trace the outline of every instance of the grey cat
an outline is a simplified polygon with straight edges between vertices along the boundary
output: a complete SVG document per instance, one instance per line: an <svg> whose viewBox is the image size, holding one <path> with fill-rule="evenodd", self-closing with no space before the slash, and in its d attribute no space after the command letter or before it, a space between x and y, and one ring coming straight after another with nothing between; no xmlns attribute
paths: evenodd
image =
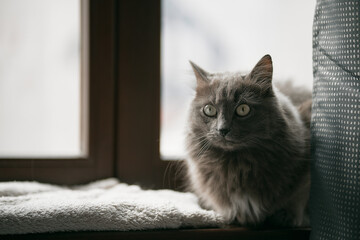
<svg viewBox="0 0 360 240"><path fill-rule="evenodd" d="M293 103L272 84L273 65L270 55L265 55L256 65L250 73L244 76L239 73L208 73L195 64L191 62L197 81L196 95L191 105L187 143L188 157L186 161L187 175L191 189L199 198L201 205L206 208L213 209L224 216L229 222L240 224L244 226L260 226L266 223L282 226L306 226L310 223L307 211L310 182L310 165L309 128L311 108L311 99L297 108Z"/></svg>

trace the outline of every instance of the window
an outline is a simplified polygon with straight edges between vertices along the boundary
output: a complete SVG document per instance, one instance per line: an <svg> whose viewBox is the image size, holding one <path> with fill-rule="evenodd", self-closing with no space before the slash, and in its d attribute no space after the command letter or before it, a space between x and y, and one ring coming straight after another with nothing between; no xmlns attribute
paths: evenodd
<svg viewBox="0 0 360 240"><path fill-rule="evenodd" d="M132 0L114 1L82 0L81 8L84 55L82 59L82 74L87 79L83 96L88 100L88 111L83 114L87 116L87 155L75 157L50 157L7 158L0 155L0 180L34 180L65 184L77 184L108 177L117 177L122 181L133 184L156 188L175 188L180 185L181 177L176 177L178 161L160 161L160 95L161 84L160 80L161 44L161 0L148 1ZM241 66L228 67L224 65L215 70L242 70ZM202 66L211 70L211 66L204 62ZM257 59L249 63L254 65ZM187 67L184 74L186 76Z"/></svg>
<svg viewBox="0 0 360 240"><path fill-rule="evenodd" d="M74 184L112 176L114 173L113 167L114 163L114 99L115 94L114 89L115 56L114 49L114 35L115 17L114 2L110 1L102 2L81 0L81 24L82 46L81 74L85 80L82 84L81 88L83 92L80 102L87 102L89 107L87 108L82 107L80 112L86 121L81 127L80 132L87 132L88 137L81 137L87 140L82 148L86 150L87 155L79 154L69 154L68 156L61 154L45 154L39 157L32 154L7 156L0 155L0 180L33 180L65 184ZM19 8L27 6L19 3L13 8ZM78 20L73 23L77 26Z"/></svg>
<svg viewBox="0 0 360 240"><path fill-rule="evenodd" d="M12 0L1 0L0 5L0 70L0 157L69 157L80 156L86 153L80 143L86 139L81 139L81 111L84 107L81 103L81 93L80 88L81 84L80 45L81 36L80 25L80 1L66 0L47 1L43 0L30 1Z"/></svg>
<svg viewBox="0 0 360 240"><path fill-rule="evenodd" d="M163 179L171 179L172 169L165 171L169 163L160 161L159 151L160 107L160 1L113 1L81 0L83 43L84 55L82 59L82 74L87 80L82 88L84 92L84 98L88 100L88 112L83 113L88 118L86 127L88 131L87 155L78 157L9 157L0 156L0 181L13 180L35 180L45 182L64 184L78 184L108 177L117 177L121 180L128 183L136 183L146 186L157 188L170 187L169 181Z"/></svg>

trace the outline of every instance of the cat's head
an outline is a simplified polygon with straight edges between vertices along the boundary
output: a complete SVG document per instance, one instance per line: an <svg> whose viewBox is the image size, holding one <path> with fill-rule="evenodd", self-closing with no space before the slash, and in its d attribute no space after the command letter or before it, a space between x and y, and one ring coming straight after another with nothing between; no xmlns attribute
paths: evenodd
<svg viewBox="0 0 360 240"><path fill-rule="evenodd" d="M261 140L265 138L269 138L272 121L276 121L277 113L277 106L275 96L272 85L272 77L273 69L271 57L266 54L256 65L248 75L242 75L238 73L209 73L202 69L194 63L190 62L194 71L197 80L196 95L192 103L190 118L190 124L192 132L200 141L208 142L211 145L225 150L232 151L255 144L260 144Z"/></svg>

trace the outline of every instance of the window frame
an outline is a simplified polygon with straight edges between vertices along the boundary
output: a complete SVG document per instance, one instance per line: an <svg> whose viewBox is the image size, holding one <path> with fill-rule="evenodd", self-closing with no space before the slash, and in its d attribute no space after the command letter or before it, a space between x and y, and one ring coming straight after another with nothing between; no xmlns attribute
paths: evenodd
<svg viewBox="0 0 360 240"><path fill-rule="evenodd" d="M118 39L117 60L117 107L116 156L116 177L130 184L139 184L144 187L181 189L183 184L179 176L179 162L160 158L160 120L161 108L160 104L161 94L160 60L161 54L161 0L146 1L136 0L117 1L118 22L117 29Z"/></svg>
<svg viewBox="0 0 360 240"><path fill-rule="evenodd" d="M82 81L84 91L82 95L82 102L88 102L88 108L82 104L82 116L88 123L82 131L82 138L88 133L88 142L82 147L88 150L87 156L72 158L0 158L0 181L19 180L34 180L44 182L60 184L78 184L109 177L116 177L125 182L155 188L178 188L181 184L180 177L175 178L178 169L171 166L180 164L176 161L167 161L161 160L160 153L160 50L161 19L161 0L146 1L136 0L109 0L105 1L87 0L82 0L82 33L83 40L82 75L88 81Z"/></svg>

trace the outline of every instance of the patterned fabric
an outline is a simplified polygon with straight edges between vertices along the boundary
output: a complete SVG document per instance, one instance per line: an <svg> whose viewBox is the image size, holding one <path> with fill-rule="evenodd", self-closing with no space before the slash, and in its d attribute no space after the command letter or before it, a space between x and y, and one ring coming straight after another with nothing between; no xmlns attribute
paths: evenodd
<svg viewBox="0 0 360 240"><path fill-rule="evenodd" d="M324 0L318 0L315 14L313 30L313 60L314 80L312 129L312 182L310 202L312 234L310 239L360 239L360 15L360 1Z"/></svg>

